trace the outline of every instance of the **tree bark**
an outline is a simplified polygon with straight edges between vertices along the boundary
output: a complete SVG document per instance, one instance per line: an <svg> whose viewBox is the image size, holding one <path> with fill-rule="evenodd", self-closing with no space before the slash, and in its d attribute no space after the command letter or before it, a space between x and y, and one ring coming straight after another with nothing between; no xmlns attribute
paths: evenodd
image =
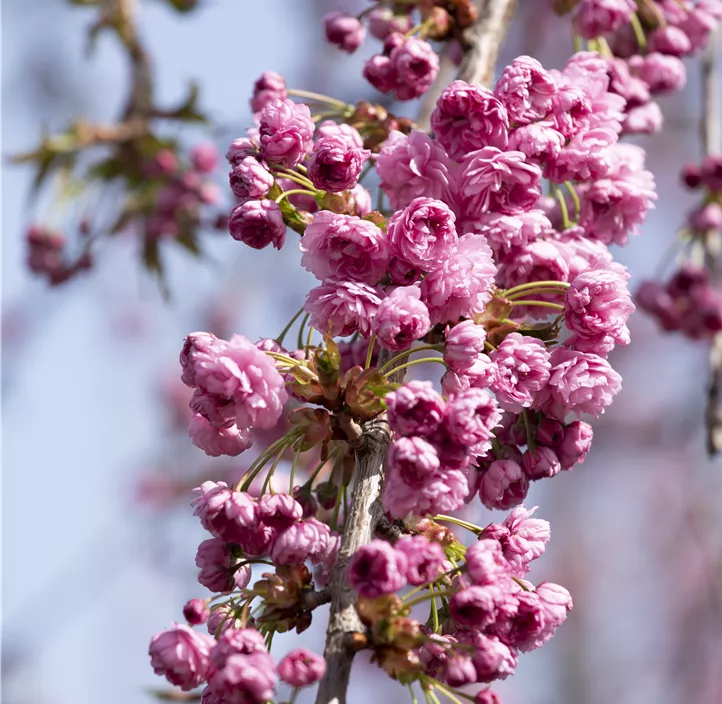
<svg viewBox="0 0 722 704"><path fill-rule="evenodd" d="M463 56L457 78L470 83L479 83L488 87L492 83L501 45L513 16L516 6L516 0L477 0L478 18L476 22L463 33L462 44Z"/></svg>
<svg viewBox="0 0 722 704"><path fill-rule="evenodd" d="M346 570L349 559L363 545L372 540L377 524L383 513L380 501L386 455L391 439L391 433L384 415L365 424L359 447L356 451L356 480L350 509L337 560L330 581L332 597L325 652L327 671L318 689L317 704L345 704L351 667L354 655L353 634L366 631L355 609L356 595L346 579Z"/></svg>

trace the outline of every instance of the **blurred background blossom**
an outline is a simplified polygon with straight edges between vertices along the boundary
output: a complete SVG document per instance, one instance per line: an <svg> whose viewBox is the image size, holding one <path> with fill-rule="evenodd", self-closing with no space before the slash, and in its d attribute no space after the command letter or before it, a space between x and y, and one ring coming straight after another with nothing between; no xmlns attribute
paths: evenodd
<svg viewBox="0 0 722 704"><path fill-rule="evenodd" d="M26 271L24 237L32 170L3 164L2 332L3 442L3 696L11 704L121 703L151 701L150 688L157 686L147 659L150 635L181 617L176 605L201 594L193 559L202 531L189 510L190 489L203 479L235 475L243 469L230 458L210 459L190 444L185 432L187 389L180 384L177 357L184 335L192 330L239 331L251 338L274 337L298 307L313 279L297 265L297 249L250 251L222 232L208 232L200 261L179 250L168 253L169 302L139 265L134 239L120 237L101 250L94 270L63 287L52 289ZM525 657L514 678L498 687L507 704L678 704L718 704L722 697L722 473L704 457L703 415L707 358L704 347L659 332L653 322L639 314L632 318L633 346L613 353L625 380L624 392L596 428L594 450L583 465L552 483L534 483L527 505L540 504L539 515L551 521L554 534L541 575L567 585L575 599L575 612L550 646ZM282 73L290 84L352 101L373 95L361 77L362 62L374 51L370 44L351 57L324 43L320 18L332 9L359 10L362 2L325 0L242 2L203 0L196 12L175 15L164 2L142 1L141 31L154 56L160 99L172 104L182 100L188 80L195 77L215 128L210 136L222 152L250 120L249 98L253 81L266 69ZM89 11L54 0L4 1L3 155L31 149L41 131L59 130L80 113L92 120L110 120L122 106L127 67L114 43L101 38L93 61L83 55ZM667 119L663 135L641 139L660 191L643 235L617 254L633 273L632 287L657 271L694 196L678 185L680 166L700 159L698 65L691 65L687 89L661 102ZM526 52L550 67L560 67L572 49L566 24L539 2L523 2L500 62ZM353 673L350 701L398 702L406 696L397 685L373 676L375 665L360 665ZM209 138L199 127L188 127L175 136L191 145ZM319 647L323 636L315 627L301 637L303 644ZM485 526L492 514L477 505L473 520ZM281 654L295 637L284 636L274 646ZM404 105L401 113L414 116L414 106ZM223 167L217 180L226 192Z"/></svg>

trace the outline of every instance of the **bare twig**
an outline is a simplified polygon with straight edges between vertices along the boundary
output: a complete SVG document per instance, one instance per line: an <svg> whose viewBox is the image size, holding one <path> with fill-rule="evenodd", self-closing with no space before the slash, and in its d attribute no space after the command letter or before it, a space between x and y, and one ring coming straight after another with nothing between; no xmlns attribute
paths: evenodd
<svg viewBox="0 0 722 704"><path fill-rule="evenodd" d="M717 68L716 61L716 38L713 34L702 61L702 82L703 110L701 122L701 135L705 155L720 154L720 121ZM708 392L706 413L707 449L710 457L722 452L722 332L713 337L710 353L710 378ZM721 233L717 230L705 233L705 253L713 283L719 284L719 270L722 257L722 248Z"/></svg>

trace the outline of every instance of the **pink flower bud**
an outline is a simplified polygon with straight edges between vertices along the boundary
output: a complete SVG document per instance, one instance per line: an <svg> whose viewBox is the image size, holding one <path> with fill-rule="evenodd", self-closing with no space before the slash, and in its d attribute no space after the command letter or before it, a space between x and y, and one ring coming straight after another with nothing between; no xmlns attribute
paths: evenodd
<svg viewBox="0 0 722 704"><path fill-rule="evenodd" d="M447 406L446 426L452 439L462 446L477 450L475 446L489 442L493 436L493 429L501 422L501 413L498 409L496 400L491 394L484 390L476 388L471 388L457 394L449 399Z"/></svg>
<svg viewBox="0 0 722 704"><path fill-rule="evenodd" d="M424 381L410 381L386 396L389 423L394 431L402 435L430 435L440 426L445 414L445 404L443 399L433 388L432 382Z"/></svg>
<svg viewBox="0 0 722 704"><path fill-rule="evenodd" d="M282 76L272 71L266 71L254 83L253 95L251 99L251 109L255 114L263 110L270 101L275 100L284 100L288 97L286 83Z"/></svg>
<svg viewBox="0 0 722 704"><path fill-rule="evenodd" d="M508 577L510 573L510 566L502 553L502 547L497 540L482 538L468 548L465 556L467 572L473 583L481 586L498 583Z"/></svg>
<svg viewBox="0 0 722 704"><path fill-rule="evenodd" d="M260 114L259 121L260 150L264 160L269 164L275 166L281 166L291 169L302 161L311 145L315 126L312 120L309 108L304 104L297 104L286 98L285 100L272 100L265 106Z"/></svg>
<svg viewBox="0 0 722 704"><path fill-rule="evenodd" d="M274 176L257 159L251 156L241 158L229 174L231 189L236 197L243 200L263 198L274 184Z"/></svg>
<svg viewBox="0 0 722 704"><path fill-rule="evenodd" d="M690 40L683 30L676 26L667 24L652 31L647 38L647 47L648 51L680 57L684 56L692 52L692 45Z"/></svg>
<svg viewBox="0 0 722 704"><path fill-rule="evenodd" d="M431 125L436 138L446 149L451 157L459 161L469 153L486 146L490 146L505 150L508 142L509 120L505 107L491 91L477 84L469 84L463 81L458 80L451 83L442 93L431 116Z"/></svg>
<svg viewBox="0 0 722 704"><path fill-rule="evenodd" d="M493 690L489 688L487 688L477 693L475 697L475 704L502 704L502 701L499 695Z"/></svg>
<svg viewBox="0 0 722 704"><path fill-rule="evenodd" d="M417 286L395 288L388 297L382 301L372 322L372 329L382 347L392 350L403 350L409 348L413 342L425 336L431 328L427 306L420 300L420 292Z"/></svg>
<svg viewBox="0 0 722 704"><path fill-rule="evenodd" d="M406 583L405 573L407 569L407 559L404 553L397 551L388 543L379 539L374 539L369 543L360 547L352 556L348 566L348 578L351 585L361 597L374 598L382 595L394 593L403 587Z"/></svg>
<svg viewBox="0 0 722 704"><path fill-rule="evenodd" d="M214 592L227 592L236 588L242 589L247 586L251 578L251 570L250 565L237 566L236 561L230 552L226 544L221 540L214 538L202 542L198 548L195 561L200 570L198 577L199 583Z"/></svg>
<svg viewBox="0 0 722 704"><path fill-rule="evenodd" d="M439 59L438 55L427 41L412 36L407 38L398 46L391 51L389 57L396 74L397 84L395 91L398 100L411 100L419 97L425 93L436 78L439 68Z"/></svg>
<svg viewBox="0 0 722 704"><path fill-rule="evenodd" d="M326 663L324 658L303 648L298 648L288 653L280 662L277 669L280 679L294 687L303 687L313 684L324 677L326 670Z"/></svg>
<svg viewBox="0 0 722 704"><path fill-rule="evenodd" d="M202 143L192 148L190 155L193 168L200 173L208 174L214 171L217 166L219 158L219 154L216 146L212 143Z"/></svg>
<svg viewBox="0 0 722 704"><path fill-rule="evenodd" d="M234 166L238 165L243 160L248 157L258 155L258 148L249 138L236 138L231 144L226 154L226 158L231 165Z"/></svg>
<svg viewBox="0 0 722 704"><path fill-rule="evenodd" d="M356 17L350 16L340 12L333 12L326 15L323 20L326 37L328 41L348 53L353 53L360 47L365 38L365 30L363 25Z"/></svg>
<svg viewBox="0 0 722 704"><path fill-rule="evenodd" d="M394 90L398 84L398 78L396 69L391 60L388 56L378 54L369 58L364 66L363 73L364 78L375 88L382 93L387 94Z"/></svg>
<svg viewBox="0 0 722 704"><path fill-rule="evenodd" d="M495 366L492 381L492 388L502 408L514 412L519 412L523 409L531 406L538 392L546 386L551 366L549 353L543 343L538 339L516 333L507 335L497 349L492 352L490 356Z"/></svg>
<svg viewBox="0 0 722 704"><path fill-rule="evenodd" d="M657 52L647 53L644 57L631 57L630 66L633 74L638 76L649 86L651 94L665 94L681 90L686 82L686 69L682 60L674 56L667 55Z"/></svg>
<svg viewBox="0 0 722 704"><path fill-rule="evenodd" d="M206 635L197 633L187 626L180 624L175 624L173 628L155 635L151 641L149 651L152 666L156 674L165 676L170 683L179 687L184 691L190 691L205 681L208 675L210 650L215 643L213 639Z"/></svg>
<svg viewBox="0 0 722 704"><path fill-rule="evenodd" d="M431 542L421 535L409 537L405 536L397 541L394 546L395 551L405 554L406 560L405 577L409 583L416 586L435 581L443 571L446 560L443 548L436 542Z"/></svg>
<svg viewBox="0 0 722 704"><path fill-rule="evenodd" d="M541 445L555 449L562 441L564 434L564 426L558 421L554 419L543 418L540 422L537 428L535 439Z"/></svg>
<svg viewBox="0 0 722 704"><path fill-rule="evenodd" d="M460 590L449 599L449 608L452 618L461 625L469 628L481 630L494 622L496 606L503 597L503 592L496 586L491 585L483 586L474 585Z"/></svg>
<svg viewBox="0 0 722 704"><path fill-rule="evenodd" d="M412 29L413 23L411 15L396 15L392 9L384 7L373 9L368 17L369 26L369 30L372 35L383 42L389 34L393 32L404 34L408 33Z"/></svg>
<svg viewBox="0 0 722 704"><path fill-rule="evenodd" d="M717 231L722 229L722 206L715 202L710 202L691 212L688 217L691 227L699 232Z"/></svg>
<svg viewBox="0 0 722 704"><path fill-rule="evenodd" d="M352 216L336 214L326 210L322 210L315 214L300 242L300 249L303 254L300 263L320 280L324 281L331 278L361 282L372 285L377 283L387 271L390 257L386 237L382 230L371 222Z"/></svg>
<svg viewBox="0 0 722 704"><path fill-rule="evenodd" d="M453 653L447 660L444 669L444 679L447 684L452 687L461 687L476 681L476 670L470 656L466 654Z"/></svg>
<svg viewBox="0 0 722 704"><path fill-rule="evenodd" d="M486 339L486 332L483 326L475 324L473 320L466 320L446 330L444 352L444 361L453 371L462 372L468 371L475 363L480 353L484 352L484 343Z"/></svg>
<svg viewBox="0 0 722 704"><path fill-rule="evenodd" d="M205 600L195 598L188 601L183 608L183 612L184 616L190 625L199 625L207 622L210 615L210 611L208 607L208 602Z"/></svg>
<svg viewBox="0 0 722 704"><path fill-rule="evenodd" d="M235 424L228 427L216 428L205 418L199 414L195 414L190 422L188 433L194 445L204 451L208 456L215 457L224 455L234 457L252 446L252 436L249 429L238 429Z"/></svg>
<svg viewBox="0 0 722 704"><path fill-rule="evenodd" d="M228 224L230 233L233 238L255 249L262 249L270 245L280 250L285 242L286 228L280 208L274 200L249 200L234 208L231 212Z"/></svg>
<svg viewBox="0 0 722 704"><path fill-rule="evenodd" d="M364 164L369 157L370 152L352 145L346 137L339 135L331 135L318 139L312 152L308 167L308 175L314 186L319 189L331 192L339 192L355 187Z"/></svg>
<svg viewBox="0 0 722 704"><path fill-rule="evenodd" d="M564 428L564 432L562 440L555 449L561 465L561 469L565 470L572 469L575 465L583 462L591 447L593 435L593 428L586 422L577 420L571 423Z"/></svg>
<svg viewBox="0 0 722 704"><path fill-rule="evenodd" d="M329 334L333 337L351 335L358 331L363 337L369 337L371 330L371 322L382 300L382 293L380 289L360 282L329 278L319 286L311 290L307 296L304 308L311 316L311 323L315 329Z"/></svg>
<svg viewBox="0 0 722 704"><path fill-rule="evenodd" d="M577 32L585 39L592 39L615 32L630 21L632 13L636 11L636 3L632 0L580 0L574 11L574 26Z"/></svg>
<svg viewBox="0 0 722 704"><path fill-rule="evenodd" d="M701 166L701 175L702 183L710 190L716 192L722 191L722 156L718 155L707 155L703 160Z"/></svg>
<svg viewBox="0 0 722 704"><path fill-rule="evenodd" d="M533 481L544 478L549 478L555 476L561 469L559 460L554 450L544 446L540 446L532 450L528 449L523 455L521 464L528 478Z"/></svg>
<svg viewBox="0 0 722 704"><path fill-rule="evenodd" d="M512 460L498 460L491 463L489 467L484 471L481 478L479 492L482 504L490 509L509 509L522 503L528 491L529 482L520 464Z"/></svg>
<svg viewBox="0 0 722 704"><path fill-rule="evenodd" d="M278 535L273 544L270 552L271 558L275 563L281 565L302 564L308 559L312 559L325 553L328 547L329 535L329 527L310 517L308 520L292 524Z"/></svg>

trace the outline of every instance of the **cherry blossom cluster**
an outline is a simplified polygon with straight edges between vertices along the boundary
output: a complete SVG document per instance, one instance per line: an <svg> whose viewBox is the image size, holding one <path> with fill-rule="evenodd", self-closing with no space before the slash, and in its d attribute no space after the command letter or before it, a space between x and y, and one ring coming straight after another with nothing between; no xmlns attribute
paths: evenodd
<svg viewBox="0 0 722 704"><path fill-rule="evenodd" d="M177 149L161 148L152 156L133 166L125 173L109 161L99 166L97 177L106 180L126 179L132 195L124 211L111 224L99 221L96 214L81 217L78 222L64 226L69 230L75 227L79 240L76 253L71 254L69 238L60 232L40 225L31 225L26 232L27 264L30 271L44 277L52 286L63 283L93 266L92 252L101 237L129 232L138 240L143 261L148 268L160 274L163 270L158 246L164 241L173 241L193 253L198 253L197 233L202 226L225 230L227 217L208 212L209 207L219 205L221 195L217 186L208 177L218 166L218 152L212 143L202 143L191 149L186 164L179 156ZM79 204L81 208L93 212L95 204ZM68 197L60 192L59 199Z"/></svg>
<svg viewBox="0 0 722 704"><path fill-rule="evenodd" d="M550 535L549 522L532 517L534 511L519 506L501 524L493 523L483 529L460 520L458 524L479 539L468 548L461 544L450 531L432 520L424 519L416 522L414 536L403 536L393 544L377 539L359 549L349 562L349 581L359 595L357 609L367 626L374 660L391 676L406 684L417 682L447 695L466 685L504 680L515 671L520 652L529 652L545 644L565 620L572 607L572 600L567 590L557 584L545 582L535 587L525 579L531 562L543 554ZM498 701L492 690L482 689L473 701L482 702ZM429 607L427 621L418 621L414 607L421 604ZM396 593L411 587L402 597Z"/></svg>
<svg viewBox="0 0 722 704"><path fill-rule="evenodd" d="M408 101L419 97L425 93L434 81L439 71L439 56L430 41L445 43L452 59L460 57L459 42L462 33L478 19L478 10L473 0L426 0L418 3L404 2L375 2L355 17L341 12L328 13L323 22L326 39L343 51L353 53L364 43L367 32L383 43L382 51L372 56L364 65L363 76L380 92L393 95L398 101Z"/></svg>
<svg viewBox="0 0 722 704"><path fill-rule="evenodd" d="M686 82L686 70L683 59L697 54L705 48L722 15L722 2L718 0L552 0L555 9L562 15L569 11L577 45L597 50L607 60L611 91L626 99L624 133L657 133L663 126L662 110L652 98L681 90Z"/></svg>
<svg viewBox="0 0 722 704"><path fill-rule="evenodd" d="M678 268L665 283L649 280L642 283L637 293L638 304L646 312L655 318L665 331L678 331L692 339L709 339L722 330L722 294L717 283L718 264L710 259L709 254L715 248L709 244L717 240L722 229L722 157L708 156L698 165L687 165L682 172L682 180L688 188L701 191L700 203L687 214L687 222L678 234L678 242L681 250Z"/></svg>
<svg viewBox="0 0 722 704"><path fill-rule="evenodd" d="M615 262L609 247L629 243L657 197L640 148L618 142L625 123L626 98L612 90L607 60L596 51L574 53L562 70L547 70L532 57L520 56L503 69L493 89L454 80L438 97L428 135L382 108L288 88L282 76L268 71L255 82L251 103L255 125L228 148L229 186L237 200L227 222L232 238L255 249L298 245L301 266L318 280L279 336L254 343L239 334L226 340L202 331L187 336L180 357L183 382L192 389L190 437L206 454L236 456L251 449L252 430L281 430L259 451L236 486L209 481L198 487L194 511L210 535L198 548L199 582L217 595L186 607L190 624L206 622L213 641L182 626L156 638L173 643L173 656L152 644L155 671L188 689L207 683L204 698L214 704L264 702L272 697L277 676L269 651L274 633L305 630L338 581L346 578L357 594L356 610L365 630L355 634L355 648L368 650L388 675L425 692L491 704L499 698L489 689L467 696L457 688L502 679L513 672L519 654L547 643L572 606L568 591L555 584L526 582L529 563L543 553L550 527L521 506L531 483L581 464L590 449L593 431L589 421L605 412L621 388L621 378L608 359L616 345L629 345L628 318L633 311L626 268ZM380 499L383 515L374 540L356 550L349 563L342 544L358 488L355 461L364 451L368 429L382 432L388 447ZM397 98L414 97L427 89L424 54L409 62L422 73L401 80L412 34L371 61L390 67ZM329 39L348 52L363 39L358 19L336 16L325 20ZM490 510L514 510L503 523L482 528L451 515L475 501ZM439 384L403 376L434 365L444 370ZM270 484L279 467L289 465L288 490L278 494ZM445 524L471 531L479 540L467 550ZM374 171L380 185L376 200L363 183ZM426 622L417 620L411 609L424 602L431 608ZM174 645L180 638L200 638L185 650ZM255 579L254 571L269 562L272 568ZM322 662L306 653L304 663Z"/></svg>

